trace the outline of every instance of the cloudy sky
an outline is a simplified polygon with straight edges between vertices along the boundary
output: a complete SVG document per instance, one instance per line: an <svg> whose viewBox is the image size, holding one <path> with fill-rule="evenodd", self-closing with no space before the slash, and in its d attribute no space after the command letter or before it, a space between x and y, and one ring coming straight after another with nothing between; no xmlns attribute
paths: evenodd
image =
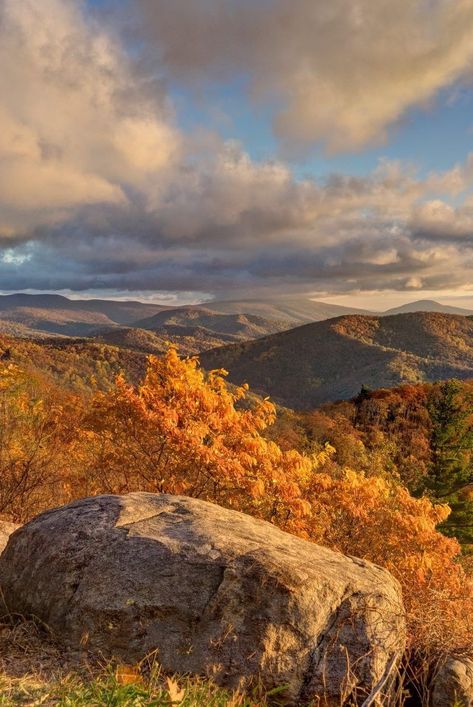
<svg viewBox="0 0 473 707"><path fill-rule="evenodd" d="M473 0L180 0L0 0L0 291L34 290L151 298L181 302L226 297L308 293L328 301L373 306L429 297L473 303Z"/></svg>

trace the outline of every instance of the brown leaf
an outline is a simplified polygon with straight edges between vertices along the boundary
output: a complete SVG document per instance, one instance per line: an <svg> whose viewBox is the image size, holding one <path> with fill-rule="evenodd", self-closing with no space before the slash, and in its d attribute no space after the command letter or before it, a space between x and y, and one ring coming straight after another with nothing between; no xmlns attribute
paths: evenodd
<svg viewBox="0 0 473 707"><path fill-rule="evenodd" d="M142 682L142 677L139 668L136 666L132 666L124 664L119 664L116 669L115 676L117 683L121 685L127 685L134 684Z"/></svg>

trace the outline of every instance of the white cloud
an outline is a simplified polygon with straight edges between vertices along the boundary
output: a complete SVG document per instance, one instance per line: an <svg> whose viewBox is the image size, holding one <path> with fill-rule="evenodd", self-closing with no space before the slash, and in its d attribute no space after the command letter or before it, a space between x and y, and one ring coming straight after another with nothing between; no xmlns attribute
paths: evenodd
<svg viewBox="0 0 473 707"><path fill-rule="evenodd" d="M166 67L171 75L192 84L212 78L224 80L244 71L250 78L251 95L256 102L272 100L277 104L274 126L282 141L292 145L321 141L332 151L357 148L385 139L387 129L411 107L425 104L440 91L471 71L473 56L473 3L469 0L348 0L264 0L260 2L241 0L135 0L130 3L135 19L137 9L142 12L141 34L147 41L150 56Z"/></svg>
<svg viewBox="0 0 473 707"><path fill-rule="evenodd" d="M179 137L158 101L139 95L133 84L134 79L124 55L109 35L87 21L74 0L0 0L0 93L2 100L0 111L0 211L2 227L26 228L42 221L53 222L64 217L64 210L85 204L124 202L126 185L145 184L150 174L165 169L178 149Z"/></svg>

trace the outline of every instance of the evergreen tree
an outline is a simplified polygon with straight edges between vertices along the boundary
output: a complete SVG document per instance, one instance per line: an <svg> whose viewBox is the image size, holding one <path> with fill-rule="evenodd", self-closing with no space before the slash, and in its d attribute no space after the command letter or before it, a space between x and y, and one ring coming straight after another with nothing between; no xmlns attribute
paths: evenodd
<svg viewBox="0 0 473 707"><path fill-rule="evenodd" d="M433 386L428 403L428 408L431 420L431 462L428 476L426 480L426 489L436 499L451 506L452 512L441 528L445 534L457 537L462 544L473 544L473 503L470 499L469 487L473 482L473 429L472 425L473 401L471 394L467 393L461 383L456 380L450 380Z"/></svg>

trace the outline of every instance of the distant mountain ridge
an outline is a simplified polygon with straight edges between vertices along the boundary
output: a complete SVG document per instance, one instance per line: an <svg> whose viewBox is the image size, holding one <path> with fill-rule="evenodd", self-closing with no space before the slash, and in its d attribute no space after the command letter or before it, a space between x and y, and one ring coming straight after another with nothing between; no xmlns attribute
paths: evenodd
<svg viewBox="0 0 473 707"><path fill-rule="evenodd" d="M268 319L288 321L295 325L328 319L348 314L372 314L368 310L329 304L301 296L276 296L268 299L251 299L214 301L206 302L199 306L218 313L237 314L251 314Z"/></svg>
<svg viewBox="0 0 473 707"><path fill-rule="evenodd" d="M174 343L182 354L191 355L229 343L248 340L285 330L291 327L291 322L277 322L252 315L238 314L221 314L192 306L166 310L135 323L133 328L117 328L110 330L105 329L94 332L93 338L102 342L157 354L165 352L170 343Z"/></svg>
<svg viewBox="0 0 473 707"><path fill-rule="evenodd" d="M383 316L387 316L405 313L421 312L436 312L448 314L456 314L464 316L468 316L473 315L473 310L441 304L433 300L421 300L413 302L381 312Z"/></svg>
<svg viewBox="0 0 473 707"><path fill-rule="evenodd" d="M229 371L229 379L236 385L247 381L255 392L270 395L281 404L300 409L315 407L325 402L350 398L358 393L362 384L373 388L390 387L409 382L431 381L449 378L473 378L473 319L463 316L431 312L417 312L387 316L370 316L350 315L306 325L254 341L229 346L203 353L200 358L205 368L222 367Z"/></svg>
<svg viewBox="0 0 473 707"><path fill-rule="evenodd" d="M260 336L284 330L291 327L291 322L286 320L278 320L270 319L249 313L234 313L224 314L207 308L194 306L187 306L161 312L149 318L136 322L135 326L156 331L169 330L173 332L177 332L184 328L193 327L200 327L222 335L228 335L229 337L246 338Z"/></svg>
<svg viewBox="0 0 473 707"><path fill-rule="evenodd" d="M7 333L12 332L12 324L21 325L22 329L17 330L19 335L40 336L51 334L70 336L86 336L99 327L111 327L129 325L139 318L155 314L167 308L161 305L131 301L120 301L95 299L87 300L72 300L61 295L16 293L16 294L0 296L0 331Z"/></svg>
<svg viewBox="0 0 473 707"><path fill-rule="evenodd" d="M129 327L159 332L160 338L168 335L179 344L180 337L185 337L184 350L192 353L233 341L255 338L288 329L299 324L322 320L347 313L365 313L364 310L353 309L314 301L306 297L276 297L271 300L212 301L204 304L175 307L138 302L91 299L72 300L61 295L19 293L0 296L0 332L16 333L20 336L43 337L47 335L69 336L73 337L96 336L113 339L112 330L118 327ZM124 338L130 341L132 336L117 333L115 337L116 342ZM192 347L190 340L193 336L197 340L196 346Z"/></svg>
<svg viewBox="0 0 473 707"><path fill-rule="evenodd" d="M101 299L70 299L62 295L18 293L0 296L0 333L37 339L48 337L85 337L139 351L159 354L173 341L184 354L194 354L234 342L257 339L302 325L348 315L389 316L409 312L426 311L470 315L473 311L441 304L431 300L422 300L378 313L312 300L306 296L278 295L272 298L213 301L198 305L171 306L135 301L121 301Z"/></svg>
<svg viewBox="0 0 473 707"><path fill-rule="evenodd" d="M16 293L14 294L0 296L0 311L7 311L14 308L23 307L51 310L61 310L73 312L78 311L102 314L116 323L123 324L129 324L144 316L150 316L163 310L173 308L169 306L130 300L125 301L102 299L80 299L74 300L62 295Z"/></svg>

